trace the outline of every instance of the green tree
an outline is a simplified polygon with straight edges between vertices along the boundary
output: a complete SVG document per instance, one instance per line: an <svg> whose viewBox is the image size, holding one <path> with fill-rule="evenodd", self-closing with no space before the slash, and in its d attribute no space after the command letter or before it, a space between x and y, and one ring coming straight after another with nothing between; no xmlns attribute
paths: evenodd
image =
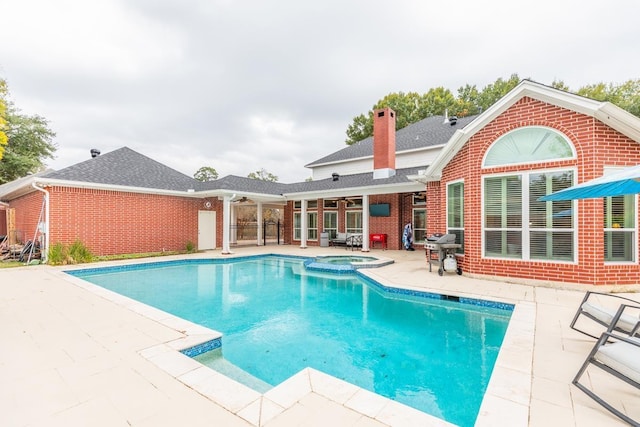
<svg viewBox="0 0 640 427"><path fill-rule="evenodd" d="M7 88L5 80L0 79L0 160L2 159L5 148L8 143L8 138L6 134L6 126L7 122L6 117L6 113L7 109L6 106Z"/></svg>
<svg viewBox="0 0 640 427"><path fill-rule="evenodd" d="M479 95L480 93L475 85L472 86L468 84L458 89L457 106L455 114L462 117L470 115L478 114L479 111L478 102Z"/></svg>
<svg viewBox="0 0 640 427"><path fill-rule="evenodd" d="M509 79L505 80L499 78L493 83L488 85L480 91L474 86L467 85L458 89L457 97L448 89L441 87L432 88L423 95L413 92L405 93L401 92L388 94L376 103L368 113L356 116L346 130L347 137L346 144L351 145L373 135L373 110L389 107L396 112L396 131L406 126L431 116L445 114L463 116L474 114L484 111L518 84L520 80L517 74L513 74Z"/></svg>
<svg viewBox="0 0 640 427"><path fill-rule="evenodd" d="M577 92L577 94L583 96L597 100L610 102L628 111L634 115L640 117L640 79L632 79L618 85L611 83L607 84L602 82L582 87Z"/></svg>
<svg viewBox="0 0 640 427"><path fill-rule="evenodd" d="M252 179L263 180L263 181L276 182L278 181L278 177L267 171L263 168L259 170L254 172L249 173L247 177Z"/></svg>
<svg viewBox="0 0 640 427"><path fill-rule="evenodd" d="M373 111L370 111L366 117L363 113L353 118L353 122L348 126L346 131L347 137L345 141L346 145L351 145L368 137L373 135Z"/></svg>
<svg viewBox="0 0 640 427"><path fill-rule="evenodd" d="M568 92L570 91L570 89L565 83L563 80L554 80L551 85L553 87L557 89L562 90Z"/></svg>
<svg viewBox="0 0 640 427"><path fill-rule="evenodd" d="M6 108L4 117L6 121L4 133L7 137L7 143L0 164L0 184L8 182L27 175L27 174L40 172L45 169L44 159L53 158L57 147L53 142L55 134L49 127L47 120L37 115L30 116L22 114L6 97L6 83L3 101Z"/></svg>
<svg viewBox="0 0 640 427"><path fill-rule="evenodd" d="M204 182L212 181L218 179L218 172L212 167L206 166L202 166L204 167L199 168L194 175L194 179L199 181Z"/></svg>
<svg viewBox="0 0 640 427"><path fill-rule="evenodd" d="M520 83L521 79L517 74L512 74L509 79L505 80L499 78L493 83L486 86L479 93L476 102L478 109L478 113L484 111L490 107Z"/></svg>

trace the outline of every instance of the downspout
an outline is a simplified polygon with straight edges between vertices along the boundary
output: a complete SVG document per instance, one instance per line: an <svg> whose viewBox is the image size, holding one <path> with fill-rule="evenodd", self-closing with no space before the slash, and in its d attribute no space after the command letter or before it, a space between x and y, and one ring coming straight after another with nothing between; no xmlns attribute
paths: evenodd
<svg viewBox="0 0 640 427"><path fill-rule="evenodd" d="M37 186L35 182L32 182L32 187L35 189L44 193L45 203L45 212L44 231L45 239L41 253L42 262L46 264L48 256L49 240L49 223L50 219L49 214L49 192L43 188Z"/></svg>

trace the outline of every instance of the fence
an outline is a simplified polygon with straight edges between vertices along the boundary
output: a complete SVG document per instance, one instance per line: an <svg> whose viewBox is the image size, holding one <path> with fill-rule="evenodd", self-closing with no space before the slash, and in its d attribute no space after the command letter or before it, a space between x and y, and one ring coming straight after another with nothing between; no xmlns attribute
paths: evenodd
<svg viewBox="0 0 640 427"><path fill-rule="evenodd" d="M258 244L258 222L248 222L246 223L235 224L231 225L232 237L231 243L235 245L243 245ZM262 245L273 244L283 244L284 222L277 220L279 221L264 221L262 224Z"/></svg>

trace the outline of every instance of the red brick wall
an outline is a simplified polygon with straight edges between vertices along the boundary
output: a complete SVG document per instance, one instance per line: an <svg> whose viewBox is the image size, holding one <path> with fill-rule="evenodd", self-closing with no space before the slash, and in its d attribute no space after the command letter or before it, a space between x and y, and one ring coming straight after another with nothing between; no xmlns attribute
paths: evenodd
<svg viewBox="0 0 640 427"><path fill-rule="evenodd" d="M79 239L96 255L123 254L183 250L189 240L197 247L198 231L198 210L205 210L205 200L170 196L60 187L48 188L50 195L50 244L61 243L68 245ZM222 203L215 199L209 199L212 204L211 210L217 210L217 244L222 245Z"/></svg>
<svg viewBox="0 0 640 427"><path fill-rule="evenodd" d="M24 243L29 240L33 240L41 213L44 197L44 193L36 191L15 199L10 202L10 207L15 209L15 228L17 232L17 238L20 243Z"/></svg>
<svg viewBox="0 0 640 427"><path fill-rule="evenodd" d="M482 248L481 175L526 170L545 169L561 167L577 167L577 182L582 182L602 175L604 166L630 166L640 163L640 145L594 118L528 98L523 98L473 136L451 161L443 171L440 191L435 183L427 185L428 201L433 197L440 200L440 216L428 215L429 229L434 230L446 225L446 183L460 179L464 179L464 203L465 255L458 260L464 271L471 273L558 282L570 282L590 284L628 284L640 282L640 270L637 264L627 265L606 265L603 258L604 248L602 199L589 199L578 202L579 221L577 225L578 241L578 263L567 263L490 259L482 259ZM576 159L525 165L512 165L483 171L482 162L486 151L496 139L505 133L520 127L534 125L551 127L563 133L574 143L577 155Z"/></svg>
<svg viewBox="0 0 640 427"><path fill-rule="evenodd" d="M4 208L0 208L0 236L3 236L7 234L6 214L6 210Z"/></svg>
<svg viewBox="0 0 640 427"><path fill-rule="evenodd" d="M396 250L402 247L401 241L403 225L412 220L411 201L411 197L403 197L399 194L388 194L384 195L375 195L369 196L369 204L386 203L390 204L390 217L369 217L369 232L375 234L387 234L387 248ZM366 214L368 208L362 211ZM376 249L380 246L376 244Z"/></svg>

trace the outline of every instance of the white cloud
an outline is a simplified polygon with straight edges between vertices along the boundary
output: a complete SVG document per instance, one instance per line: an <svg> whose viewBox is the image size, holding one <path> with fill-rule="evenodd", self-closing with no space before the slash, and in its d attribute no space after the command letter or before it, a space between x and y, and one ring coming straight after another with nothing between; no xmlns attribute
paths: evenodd
<svg viewBox="0 0 640 427"><path fill-rule="evenodd" d="M300 181L311 175L304 165L344 147L345 131L353 117L370 109L379 99L392 92L424 92L439 85L454 91L467 83L481 87L514 73L548 84L557 78L575 89L594 82L620 82L640 77L636 17L640 15L640 3L634 0L620 0L615 7L592 0L577 2L538 1L534 4L502 1L419 2L412 0L389 2L374 0L307 2L288 0L234 2L227 0L100 0L85 2L78 0L23 0L2 2L3 24L0 28L0 77L7 79L15 104L27 114L38 114L49 119L59 147L53 166L58 169L88 158L90 148L99 148L104 153L125 145L189 175L204 165L215 167L221 175L232 174L243 176L264 167L285 182Z"/></svg>

